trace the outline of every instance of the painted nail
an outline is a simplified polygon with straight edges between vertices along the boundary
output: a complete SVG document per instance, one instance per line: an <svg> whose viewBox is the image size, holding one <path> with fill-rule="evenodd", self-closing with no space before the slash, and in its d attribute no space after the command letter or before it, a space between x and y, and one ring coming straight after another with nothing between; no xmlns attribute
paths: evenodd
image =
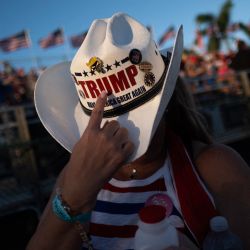
<svg viewBox="0 0 250 250"><path fill-rule="evenodd" d="M100 98L105 98L107 94L106 91L103 90L100 95L102 97Z"/></svg>

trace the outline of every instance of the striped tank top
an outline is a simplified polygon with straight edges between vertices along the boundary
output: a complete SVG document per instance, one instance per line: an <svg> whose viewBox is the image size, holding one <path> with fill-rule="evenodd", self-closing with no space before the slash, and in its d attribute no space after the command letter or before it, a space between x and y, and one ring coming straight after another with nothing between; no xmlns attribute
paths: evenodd
<svg viewBox="0 0 250 250"><path fill-rule="evenodd" d="M185 233L185 232L190 236L187 229L184 225L181 213L179 202L177 198L170 172L170 162L167 158L163 166L151 176L142 180L119 181L115 179L111 179L98 194L96 205L92 213L90 228L90 233L94 248L104 250L117 250L134 249L134 236L137 229L138 217L138 211L142 208L149 197L155 194L160 193L167 194L172 200L174 207L170 217L175 226Z"/></svg>

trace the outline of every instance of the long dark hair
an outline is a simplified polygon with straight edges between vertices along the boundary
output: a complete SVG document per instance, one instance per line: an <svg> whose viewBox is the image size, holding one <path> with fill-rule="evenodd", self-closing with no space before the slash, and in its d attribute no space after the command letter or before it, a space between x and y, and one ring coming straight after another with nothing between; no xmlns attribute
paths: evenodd
<svg viewBox="0 0 250 250"><path fill-rule="evenodd" d="M207 127L205 118L203 118L201 114L197 111L194 100L192 95L181 78L178 76L175 89L166 111L167 112L166 117L168 126L178 135L180 136L186 146L190 146L192 141L199 141L208 144L212 144L212 138L208 131L208 127Z"/></svg>

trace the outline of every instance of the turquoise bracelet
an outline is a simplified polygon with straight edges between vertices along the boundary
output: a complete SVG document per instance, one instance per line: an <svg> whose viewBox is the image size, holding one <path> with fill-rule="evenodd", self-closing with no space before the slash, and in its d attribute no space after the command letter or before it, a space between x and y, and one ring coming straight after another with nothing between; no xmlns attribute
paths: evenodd
<svg viewBox="0 0 250 250"><path fill-rule="evenodd" d="M62 220L66 222L73 223L79 222L83 224L84 223L89 221L91 216L91 211L86 213L82 213L74 216L70 215L67 210L65 205L64 205L60 196L59 194L55 195L52 201L52 209L55 215Z"/></svg>

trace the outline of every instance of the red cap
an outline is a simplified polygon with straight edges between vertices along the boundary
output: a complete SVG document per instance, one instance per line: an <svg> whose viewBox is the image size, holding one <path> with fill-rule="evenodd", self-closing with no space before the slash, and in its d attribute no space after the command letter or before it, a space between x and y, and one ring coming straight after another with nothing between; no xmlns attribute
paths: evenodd
<svg viewBox="0 0 250 250"><path fill-rule="evenodd" d="M139 216L142 222L151 224L154 223L160 222L162 220L166 217L166 211L165 207L158 205L150 205L141 209L139 213Z"/></svg>

